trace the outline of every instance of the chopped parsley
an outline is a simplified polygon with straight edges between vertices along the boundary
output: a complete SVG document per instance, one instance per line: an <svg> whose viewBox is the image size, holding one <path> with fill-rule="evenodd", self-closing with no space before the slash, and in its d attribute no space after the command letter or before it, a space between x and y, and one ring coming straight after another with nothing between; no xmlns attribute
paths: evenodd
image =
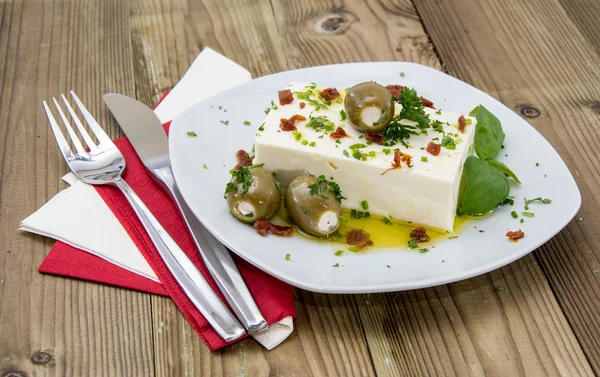
<svg viewBox="0 0 600 377"><path fill-rule="evenodd" d="M540 197L532 199L529 200L525 198L524 197L525 205L525 209L528 210L529 208L529 204L534 203L551 204L552 202L552 200L547 198L544 199Z"/></svg>
<svg viewBox="0 0 600 377"><path fill-rule="evenodd" d="M408 247L411 249L416 249L418 246L417 240L415 238L411 238L408 242Z"/></svg>
<svg viewBox="0 0 600 377"><path fill-rule="evenodd" d="M320 116L314 117L309 115L309 121L306 126L307 128L311 128L318 132L330 133L334 131L335 127L335 123L331 121L325 116Z"/></svg>
<svg viewBox="0 0 600 377"><path fill-rule="evenodd" d="M400 76L403 77L405 77L405 73L404 72L400 72Z"/></svg>
<svg viewBox="0 0 600 377"><path fill-rule="evenodd" d="M351 212L351 218L358 219L371 217L370 212L366 211L357 211L359 210L352 209Z"/></svg>
<svg viewBox="0 0 600 377"><path fill-rule="evenodd" d="M271 102L271 107L273 110L277 110L278 108L275 104L273 100Z"/></svg>
<svg viewBox="0 0 600 377"><path fill-rule="evenodd" d="M347 119L347 115L343 109L341 110L340 111L341 120L343 121Z"/></svg>
<svg viewBox="0 0 600 377"><path fill-rule="evenodd" d="M220 122L225 125L228 125L229 123L229 121L227 120L221 120Z"/></svg>
<svg viewBox="0 0 600 377"><path fill-rule="evenodd" d="M540 165L538 161L535 165L537 167L541 166Z"/></svg>
<svg viewBox="0 0 600 377"><path fill-rule="evenodd" d="M334 194L336 199L340 202L346 198L342 196L341 190L338 184L332 181L328 181L322 174L317 179L315 183L308 186L310 190L311 195L319 195L326 199L330 198L325 194L329 188ZM339 219L341 220L342 215Z"/></svg>
<svg viewBox="0 0 600 377"><path fill-rule="evenodd" d="M246 120L242 123L245 125L251 125L251 122L247 120Z"/></svg>
<svg viewBox="0 0 600 377"><path fill-rule="evenodd" d="M338 250L335 252L335 256L341 256L344 252L344 250Z"/></svg>
<svg viewBox="0 0 600 377"><path fill-rule="evenodd" d="M240 186L239 190L239 194L243 194L247 192L253 181L253 177L250 170L261 167L265 164L256 164L251 166L241 166L236 169L232 169L228 172L231 174L231 180L227 183L225 192L224 197L230 192L235 191L237 186Z"/></svg>
<svg viewBox="0 0 600 377"><path fill-rule="evenodd" d="M443 112L442 111L441 109L438 109L435 113L439 115Z"/></svg>
<svg viewBox="0 0 600 377"><path fill-rule="evenodd" d="M187 134L187 136L194 137L198 136L197 135L194 131L188 131Z"/></svg>
<svg viewBox="0 0 600 377"><path fill-rule="evenodd" d="M430 251L428 248L421 248L420 250L419 248L419 253L424 254L422 253L426 253Z"/></svg>
<svg viewBox="0 0 600 377"><path fill-rule="evenodd" d="M291 259L291 254L286 254L285 256L285 260L288 261Z"/></svg>
<svg viewBox="0 0 600 377"><path fill-rule="evenodd" d="M336 264L331 267L339 267L339 263L336 263Z"/></svg>
<svg viewBox="0 0 600 377"><path fill-rule="evenodd" d="M264 110L265 114L267 114L268 115L271 110L271 108L269 107Z"/></svg>

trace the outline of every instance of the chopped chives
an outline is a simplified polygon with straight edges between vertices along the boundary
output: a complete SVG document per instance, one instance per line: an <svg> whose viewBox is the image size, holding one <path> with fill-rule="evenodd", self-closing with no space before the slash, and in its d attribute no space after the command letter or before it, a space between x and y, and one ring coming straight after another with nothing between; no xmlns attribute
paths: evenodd
<svg viewBox="0 0 600 377"><path fill-rule="evenodd" d="M189 131L188 130L187 135L191 137L195 137L198 135L193 131Z"/></svg>
<svg viewBox="0 0 600 377"><path fill-rule="evenodd" d="M350 246L349 245L348 250L352 252L356 252L359 250L354 246Z"/></svg>
<svg viewBox="0 0 600 377"><path fill-rule="evenodd" d="M348 218L342 215L340 215L339 218L339 220L343 222L347 222L348 220Z"/></svg>
<svg viewBox="0 0 600 377"><path fill-rule="evenodd" d="M518 213L516 211L512 211L511 214L512 217L514 218L518 218Z"/></svg>
<svg viewBox="0 0 600 377"><path fill-rule="evenodd" d="M338 250L335 252L335 256L339 256L343 254L344 252L344 250Z"/></svg>
<svg viewBox="0 0 600 377"><path fill-rule="evenodd" d="M312 141L313 142L310 142L309 146L313 147L316 146L316 142Z"/></svg>
<svg viewBox="0 0 600 377"><path fill-rule="evenodd" d="M306 140L302 140L301 144L304 145L308 145L308 140L304 139Z"/></svg>
<svg viewBox="0 0 600 377"><path fill-rule="evenodd" d="M289 261L291 258L291 254L286 254L285 259L287 261Z"/></svg>
<svg viewBox="0 0 600 377"><path fill-rule="evenodd" d="M530 212L522 212L522 215L528 217L534 217L534 213Z"/></svg>
<svg viewBox="0 0 600 377"><path fill-rule="evenodd" d="M361 205L363 209L363 210L367 211L369 208L368 202L366 201L362 201Z"/></svg>
<svg viewBox="0 0 600 377"><path fill-rule="evenodd" d="M251 122L247 120L246 120L242 123L245 125L251 125Z"/></svg>
<svg viewBox="0 0 600 377"><path fill-rule="evenodd" d="M426 156L422 156L421 158L421 162L428 162L428 157Z"/></svg>

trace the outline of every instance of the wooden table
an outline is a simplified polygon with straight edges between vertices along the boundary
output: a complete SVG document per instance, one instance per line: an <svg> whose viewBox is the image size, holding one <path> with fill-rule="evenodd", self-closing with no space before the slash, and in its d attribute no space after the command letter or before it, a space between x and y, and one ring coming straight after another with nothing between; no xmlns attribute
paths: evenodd
<svg viewBox="0 0 600 377"><path fill-rule="evenodd" d="M383 0L311 1L251 0L173 0L37 1L3 0L0 9L0 376L296 376L438 376L575 376L600 374L600 216L600 29L598 0ZM327 295L295 290L297 317L294 335L270 353L250 339L218 352L210 353L169 299L103 285L38 274L37 268L54 241L16 231L19 222L66 186L59 178L67 172L41 108L41 101L73 88L114 138L122 135L99 98L110 90L136 97L150 106L179 79L200 50L207 45L248 68L255 77L291 69L334 63L381 60L413 61L445 71L491 94L528 120L552 143L573 173L584 199L577 217L552 240L521 260L482 276L434 288L386 294L354 295Z"/></svg>

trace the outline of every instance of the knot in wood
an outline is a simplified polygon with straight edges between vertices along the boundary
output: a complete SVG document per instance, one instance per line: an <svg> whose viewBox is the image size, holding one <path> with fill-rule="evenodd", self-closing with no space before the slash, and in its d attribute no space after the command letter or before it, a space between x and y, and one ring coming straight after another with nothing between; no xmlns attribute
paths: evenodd
<svg viewBox="0 0 600 377"><path fill-rule="evenodd" d="M47 352L41 351L37 351L32 354L30 358L31 362L36 365L44 365L50 362L53 358L51 354Z"/></svg>
<svg viewBox="0 0 600 377"><path fill-rule="evenodd" d="M535 118L541 115L541 114L540 110L530 106L521 106L521 114L526 117L531 118Z"/></svg>
<svg viewBox="0 0 600 377"><path fill-rule="evenodd" d="M326 34L340 34L344 32L348 26L349 22L347 18L343 14L339 13L333 13L335 14L330 14L318 19L315 26L315 30L319 33Z"/></svg>
<svg viewBox="0 0 600 377"><path fill-rule="evenodd" d="M0 376L3 377L28 377L27 373L17 370L10 370L5 372Z"/></svg>

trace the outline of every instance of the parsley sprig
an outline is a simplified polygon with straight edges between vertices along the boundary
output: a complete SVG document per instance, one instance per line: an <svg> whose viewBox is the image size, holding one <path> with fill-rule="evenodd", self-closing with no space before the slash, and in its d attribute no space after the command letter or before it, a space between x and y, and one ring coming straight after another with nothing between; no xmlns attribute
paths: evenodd
<svg viewBox="0 0 600 377"><path fill-rule="evenodd" d="M231 180L227 183L224 195L226 197L229 192L235 191L237 186L240 185L239 194L243 194L247 192L253 181L253 177L250 170L264 166L264 164L256 164L249 166L242 166L236 169L232 169L228 172L231 174Z"/></svg>
<svg viewBox="0 0 600 377"><path fill-rule="evenodd" d="M341 190L338 184L332 181L327 180L324 175L320 175L317 179L315 183L308 186L310 190L311 195L319 195L326 199L330 198L326 194L327 190L331 189L335 195L335 197L340 203L344 199L346 199L342 194Z"/></svg>

